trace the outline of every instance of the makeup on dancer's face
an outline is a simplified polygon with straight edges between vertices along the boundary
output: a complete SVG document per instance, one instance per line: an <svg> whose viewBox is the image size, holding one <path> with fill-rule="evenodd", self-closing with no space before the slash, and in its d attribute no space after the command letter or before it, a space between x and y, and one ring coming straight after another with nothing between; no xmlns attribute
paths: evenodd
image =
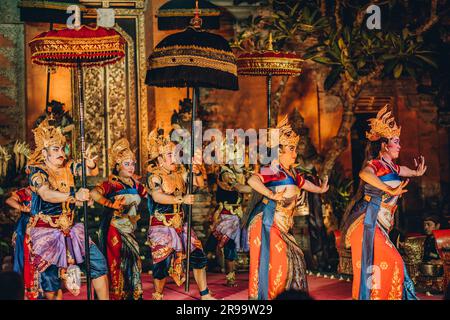
<svg viewBox="0 0 450 320"><path fill-rule="evenodd" d="M173 152L169 151L169 152L163 154L163 162L166 167L170 170L174 170L175 169L174 156Z"/></svg>
<svg viewBox="0 0 450 320"><path fill-rule="evenodd" d="M286 152L288 152L294 160L295 159L296 159L297 154L297 150L296 146L292 145L290 145L285 147Z"/></svg>
<svg viewBox="0 0 450 320"><path fill-rule="evenodd" d="M283 146L280 148L280 152L279 157L281 163L286 166L289 166L295 163L296 158L297 154L296 146L292 145L286 145L288 146Z"/></svg>
<svg viewBox="0 0 450 320"><path fill-rule="evenodd" d="M122 163L122 171L126 171L125 172L127 176L132 176L130 175L134 174L136 164L135 161L131 160L127 160L123 162Z"/></svg>
<svg viewBox="0 0 450 320"><path fill-rule="evenodd" d="M47 159L51 164L56 165L61 165L65 161L66 157L64 146L51 146L47 148L46 147L47 155Z"/></svg>
<svg viewBox="0 0 450 320"><path fill-rule="evenodd" d="M387 150L387 151L393 159L394 159L398 158L400 150L401 150L400 139L399 137L394 137L390 139L389 140L386 146Z"/></svg>

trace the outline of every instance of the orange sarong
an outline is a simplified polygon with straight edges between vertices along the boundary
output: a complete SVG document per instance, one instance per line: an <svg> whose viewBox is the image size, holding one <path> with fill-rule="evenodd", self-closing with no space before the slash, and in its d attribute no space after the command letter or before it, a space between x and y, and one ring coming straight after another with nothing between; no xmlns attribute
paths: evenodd
<svg viewBox="0 0 450 320"><path fill-rule="evenodd" d="M373 274L371 278L371 288L370 300L402 300L404 276L404 269L402 257L390 240L386 233L382 231L381 227L377 225L376 227L374 241L374 266L372 270ZM352 299L358 299L361 275L361 262L364 225L363 218L356 222L355 228L351 233L350 237L352 257L353 273Z"/></svg>
<svg viewBox="0 0 450 320"><path fill-rule="evenodd" d="M285 290L285 286L288 268L287 252L286 244L282 238L279 230L274 225L270 230L270 251L269 274L269 299L274 299L279 294ZM249 297L255 300L258 296L258 274L260 253L262 221L262 215L258 215L252 224L249 231L250 259L249 286Z"/></svg>

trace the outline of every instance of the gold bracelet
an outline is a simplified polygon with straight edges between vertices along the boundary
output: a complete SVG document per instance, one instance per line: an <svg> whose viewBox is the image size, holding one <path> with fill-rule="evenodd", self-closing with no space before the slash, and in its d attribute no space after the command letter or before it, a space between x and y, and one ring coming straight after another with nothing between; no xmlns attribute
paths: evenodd
<svg viewBox="0 0 450 320"><path fill-rule="evenodd" d="M175 201L178 202L175 204L182 204L184 200L185 199L181 196L177 196L179 197L175 197Z"/></svg>

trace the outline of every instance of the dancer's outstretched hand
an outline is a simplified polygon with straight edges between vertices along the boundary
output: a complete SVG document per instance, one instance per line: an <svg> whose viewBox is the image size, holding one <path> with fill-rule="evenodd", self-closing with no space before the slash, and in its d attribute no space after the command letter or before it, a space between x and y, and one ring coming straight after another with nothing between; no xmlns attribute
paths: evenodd
<svg viewBox="0 0 450 320"><path fill-rule="evenodd" d="M191 194L188 194L183 197L183 203L189 205L193 205L195 200L195 196Z"/></svg>
<svg viewBox="0 0 450 320"><path fill-rule="evenodd" d="M31 208L30 207L23 204L21 204L20 207L20 211L23 212L27 213L31 211Z"/></svg>
<svg viewBox="0 0 450 320"><path fill-rule="evenodd" d="M111 208L117 210L121 210L125 204L126 200L124 196L119 197L115 198L114 202L112 203Z"/></svg>
<svg viewBox="0 0 450 320"><path fill-rule="evenodd" d="M90 199L90 194L88 189L84 188L80 188L75 194L75 199L80 202L87 201Z"/></svg>
<svg viewBox="0 0 450 320"><path fill-rule="evenodd" d="M421 156L418 158L418 162L416 158L414 158L414 162L416 169L416 176L418 176L418 177L423 175L427 169L427 167L425 164L425 160L423 156Z"/></svg>
<svg viewBox="0 0 450 320"><path fill-rule="evenodd" d="M98 157L98 155L94 156L93 155L94 151L95 152L94 148L91 148L91 145L88 145L87 150L86 148L85 155L86 165L91 168L94 167L95 167L95 161Z"/></svg>
<svg viewBox="0 0 450 320"><path fill-rule="evenodd" d="M402 182L401 182L399 186L395 188L392 188L390 187L387 192L392 196L400 196L405 193L409 191L405 189L404 189L408 184L409 183L409 179L406 180Z"/></svg>
<svg viewBox="0 0 450 320"><path fill-rule="evenodd" d="M324 193L328 191L329 189L328 180L328 176L325 176L324 180L322 181L320 181L320 189L319 193Z"/></svg>
<svg viewBox="0 0 450 320"><path fill-rule="evenodd" d="M284 199L284 195L286 191L286 188L283 189L283 190L272 194L271 199L271 200L276 201L280 201Z"/></svg>

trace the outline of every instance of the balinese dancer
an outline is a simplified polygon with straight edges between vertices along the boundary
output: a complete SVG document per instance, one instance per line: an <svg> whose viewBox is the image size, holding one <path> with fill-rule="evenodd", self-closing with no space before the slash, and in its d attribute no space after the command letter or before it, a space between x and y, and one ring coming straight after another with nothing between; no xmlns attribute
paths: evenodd
<svg viewBox="0 0 450 320"><path fill-rule="evenodd" d="M274 146L269 142L269 148L278 147L278 160L272 161L271 165L262 167L259 174L253 174L247 182L254 190L263 195L262 200L255 206L249 219L250 270L249 277L249 298L262 300L273 299L286 290L290 289L308 292L306 273L306 267L303 253L290 232L294 222L293 218L295 211L296 203L300 196L301 188L314 193L325 193L328 189L327 178L320 186L314 185L292 169L296 159L299 137L292 129L286 116L276 127L279 131L279 146Z"/></svg>
<svg viewBox="0 0 450 320"><path fill-rule="evenodd" d="M81 188L75 192L74 177L81 175L81 164L66 159L64 151L66 140L60 129L49 125L48 120L44 120L37 128L33 130L36 147L28 162L29 173L29 183L32 191L31 210L31 216L27 228L25 241L30 245L30 257L25 259L25 270L29 264L30 275L25 274L25 282L28 298L37 299L39 284L47 299L63 299L57 292L61 287L61 279L71 292L78 295L79 290L71 285L72 276L79 277L79 265L84 261L85 249L84 236L84 229L81 223L74 224L75 205L90 200L89 190ZM91 273L93 280L93 286L99 299L109 299L106 260L95 244L91 241L90 248ZM97 174L98 170L95 160L88 148L85 156L88 176Z"/></svg>
<svg viewBox="0 0 450 320"><path fill-rule="evenodd" d="M31 208L31 200L32 194L31 189L29 186L12 192L10 196L6 199L5 203L11 207L21 212L21 214L16 224L12 242L14 246L14 256L13 271L18 273L23 274L24 258L24 243L26 228L29 220Z"/></svg>
<svg viewBox="0 0 450 320"><path fill-rule="evenodd" d="M136 163L135 155L130 149L128 141L124 138L117 141L110 150L110 158L113 166L112 175L105 181L96 186L91 192L91 197L107 209L103 217L100 229L100 247L107 258L109 272L110 296L112 300L133 299L142 299L143 293L141 279L141 260L139 252L139 245L134 235L140 215L136 212L142 198L147 197L147 191L134 174Z"/></svg>
<svg viewBox="0 0 450 320"><path fill-rule="evenodd" d="M396 202L403 193L408 192L403 188L407 185L408 180L402 182L401 177L423 176L426 168L423 156L416 162L416 170L412 170L407 167L398 165L393 162L398 158L401 147L399 138L401 129L396 123L386 105L378 113L376 117L369 120L370 130L366 135L369 141L369 150L367 162L363 167L359 175L362 181L361 186L361 197L352 208L349 217L345 219L344 236L346 246L351 245L353 270L353 285L352 298L365 300L372 299L416 299L413 283L407 274L403 260L395 246L390 240L388 234L394 224L394 215L397 207Z"/></svg>
<svg viewBox="0 0 450 320"><path fill-rule="evenodd" d="M176 164L174 160L175 144L168 139L161 131L155 129L149 135L148 143L149 161L147 182L148 184L149 200L150 222L148 238L152 253L153 263L153 274L155 289L153 300L161 300L163 296L164 285L168 276L172 277L178 286L182 285L185 280L184 260L186 259L187 231L187 223L184 223L184 210L182 205L192 205L194 201L194 195L186 194L188 175L183 165ZM207 286L206 275L206 268L207 260L201 244L193 230L191 230L191 256L190 264L193 269L193 273L200 292L201 300L207 300L213 299ZM194 164L194 185L202 187L204 183L203 175L198 166Z"/></svg>
<svg viewBox="0 0 450 320"><path fill-rule="evenodd" d="M246 180L243 163L239 163L239 159L243 159L243 152L242 148L235 148L235 151L227 153L229 164L224 164L220 166L220 170L217 175L217 183L216 200L218 207L213 216L213 222L211 228L212 231L206 243L206 250L209 254L218 252L218 256L222 256L222 249L225 261L226 275L226 285L232 287L236 287L235 261L237 258L237 252L240 250L241 220L243 214L242 205L243 198L241 193L251 193L251 187L246 184Z"/></svg>

